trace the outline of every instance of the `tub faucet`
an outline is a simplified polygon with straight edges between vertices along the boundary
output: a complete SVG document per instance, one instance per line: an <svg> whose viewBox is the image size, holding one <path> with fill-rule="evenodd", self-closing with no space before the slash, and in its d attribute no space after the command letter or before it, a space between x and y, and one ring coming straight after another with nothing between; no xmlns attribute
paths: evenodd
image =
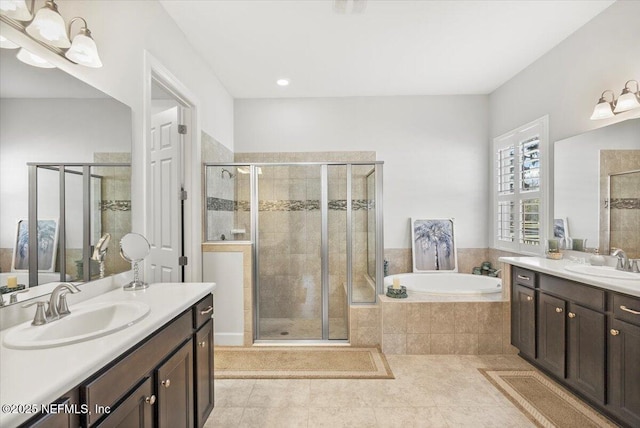
<svg viewBox="0 0 640 428"><path fill-rule="evenodd" d="M56 287L51 294L49 304L46 313L46 317L47 321L53 321L68 315L70 312L66 303L65 295L69 292L74 294L81 291L74 285L70 283L62 283Z"/></svg>
<svg viewBox="0 0 640 428"><path fill-rule="evenodd" d="M631 266L630 265L629 260L625 252L621 249L616 249L610 254L618 258L618 260L616 268L618 270L626 271L630 271L631 270Z"/></svg>

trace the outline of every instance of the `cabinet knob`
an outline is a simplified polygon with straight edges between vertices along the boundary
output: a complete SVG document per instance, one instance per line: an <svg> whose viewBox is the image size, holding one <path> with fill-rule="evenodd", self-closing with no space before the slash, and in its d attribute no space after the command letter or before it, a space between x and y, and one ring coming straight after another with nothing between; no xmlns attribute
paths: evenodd
<svg viewBox="0 0 640 428"><path fill-rule="evenodd" d="M206 345L206 341L201 341L203 342L199 342L198 345L202 348L204 348Z"/></svg>
<svg viewBox="0 0 640 428"><path fill-rule="evenodd" d="M610 332L612 336L616 336L620 334L619 330L613 329L611 329Z"/></svg>
<svg viewBox="0 0 640 428"><path fill-rule="evenodd" d="M563 311L563 309L559 307L556 307L555 311L558 313L562 313Z"/></svg>
<svg viewBox="0 0 640 428"><path fill-rule="evenodd" d="M528 301L532 301L533 299L533 297L531 296L526 296L526 300Z"/></svg>
<svg viewBox="0 0 640 428"><path fill-rule="evenodd" d="M569 318L575 318L576 316L576 314L571 312L569 312L568 315Z"/></svg>
<svg viewBox="0 0 640 428"><path fill-rule="evenodd" d="M165 380L164 379L161 383L165 388L169 388L171 383L169 378Z"/></svg>
<svg viewBox="0 0 640 428"><path fill-rule="evenodd" d="M145 397L145 402L150 405L151 405L155 404L156 400L156 396L154 395L149 396L151 397Z"/></svg>

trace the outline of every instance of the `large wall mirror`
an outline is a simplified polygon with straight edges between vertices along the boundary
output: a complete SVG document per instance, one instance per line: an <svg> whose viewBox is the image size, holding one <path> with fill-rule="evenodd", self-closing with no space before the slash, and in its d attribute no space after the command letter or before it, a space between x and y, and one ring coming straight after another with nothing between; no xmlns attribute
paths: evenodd
<svg viewBox="0 0 640 428"><path fill-rule="evenodd" d="M635 118L594 130L556 142L554 146L554 219L567 219L569 237L587 239L586 246L590 248L598 248L601 253L608 254L612 248L622 248L631 257L640 258L640 118Z"/></svg>
<svg viewBox="0 0 640 428"><path fill-rule="evenodd" d="M119 257L118 241L131 230L131 155L132 121L130 108L102 92L57 68L39 68L20 61L17 56L21 46L12 46L11 34L2 34L4 38L0 54L0 287L6 287L9 279L31 287L27 297L36 297L40 289L44 295L48 287L37 288L44 284L65 281L83 282L129 270L131 265ZM37 206L38 253L37 275L26 259L24 232L28 230L30 212L29 195L36 185L35 202ZM94 248L107 233L110 237L110 246L94 252ZM9 300L4 292L5 302Z"/></svg>

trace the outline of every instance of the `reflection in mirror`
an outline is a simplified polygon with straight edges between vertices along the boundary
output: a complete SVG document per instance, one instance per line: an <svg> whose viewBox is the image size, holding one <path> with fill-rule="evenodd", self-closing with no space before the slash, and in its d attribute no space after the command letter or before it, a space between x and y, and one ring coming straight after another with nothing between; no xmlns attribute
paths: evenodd
<svg viewBox="0 0 640 428"><path fill-rule="evenodd" d="M640 169L640 119L631 119L556 142L554 146L554 219L566 218L571 238L586 239L589 248L597 248L603 254L609 254L608 179L608 175ZM637 243L640 239L640 230L626 227L625 232L631 241ZM620 209L631 210L635 213L640 213L640 204L636 198L636 203ZM612 207L612 212L618 209Z"/></svg>
<svg viewBox="0 0 640 428"><path fill-rule="evenodd" d="M136 233L127 233L120 241L120 255L127 261L133 264L133 281L123 287L126 290L132 291L146 288L149 286L140 278L139 267L139 262L143 261L149 254L151 248L149 243L145 237Z"/></svg>
<svg viewBox="0 0 640 428"><path fill-rule="evenodd" d="M16 283L31 287L50 282L87 280L84 275L86 264L90 264L90 280L100 277L100 262L90 261L94 246L106 232L118 240L131 230L130 175L131 129L131 110L125 105L79 80L58 69L45 69L33 67L16 60L16 50L0 49L0 207L0 287L7 285L8 277L16 277ZM18 222L29 219L29 164L36 165L37 220L53 219L56 223L61 243L66 243L64 249L59 244L52 255L55 262L50 269L39 268L30 284L28 271L13 268ZM117 251L107 251L105 258L105 276L128 270L131 266L118 257ZM118 167L110 166L91 166L90 192L86 192L81 164L93 165L97 163L127 165ZM85 223L83 211L86 197L91 207L89 222ZM35 289L26 294L24 298L38 297ZM61 175L60 164L67 165ZM65 197L61 204L62 185Z"/></svg>

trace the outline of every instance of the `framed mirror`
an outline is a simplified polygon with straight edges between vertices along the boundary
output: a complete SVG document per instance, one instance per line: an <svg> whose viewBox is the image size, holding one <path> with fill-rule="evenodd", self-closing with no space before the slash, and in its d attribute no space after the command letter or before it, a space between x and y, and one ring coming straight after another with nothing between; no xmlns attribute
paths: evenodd
<svg viewBox="0 0 640 428"><path fill-rule="evenodd" d="M19 284L29 285L29 271L13 269L19 225L26 227L29 220L30 165L36 172L33 182L36 186L37 223L45 219L54 220L56 237L66 245L54 245L52 257L53 265L46 270L38 268L36 283L31 282L32 291L23 295L29 298L36 297L36 287L63 280L77 282L100 278L100 258L103 263L105 276L129 270L131 266L119 257L117 243L131 228L131 149L132 127L131 109L108 95L57 68L40 68L22 62L16 57L22 48L12 41L12 33L3 28L3 42L0 51L0 207L0 287L6 286L10 277ZM106 234L110 234L110 249L103 240L97 259L93 260L94 248Z"/></svg>
<svg viewBox="0 0 640 428"><path fill-rule="evenodd" d="M628 218L628 214L633 214L637 220L640 210L640 195L633 196L633 186L620 192L620 197L613 196L614 199L624 199L629 201L615 201L611 204L609 193L609 176L640 169L640 118L634 118L558 141L554 145L554 219L566 219L570 238L586 240L586 248L598 248L601 254L608 254L611 247L619 246L626 251L640 246L640 222L623 220ZM620 243L610 242L610 230L620 230L621 226L624 230L625 241ZM636 248L632 253L636 253L640 248Z"/></svg>

